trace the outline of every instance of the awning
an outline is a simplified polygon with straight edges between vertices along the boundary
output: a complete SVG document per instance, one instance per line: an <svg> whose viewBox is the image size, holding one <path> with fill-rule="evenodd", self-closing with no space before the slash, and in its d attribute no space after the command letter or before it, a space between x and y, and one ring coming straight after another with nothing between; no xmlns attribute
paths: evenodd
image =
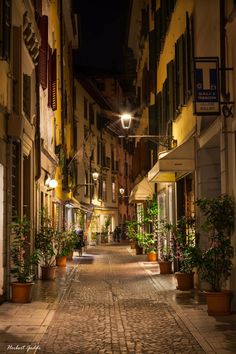
<svg viewBox="0 0 236 354"><path fill-rule="evenodd" d="M192 172L195 168L194 155L194 140L195 139L191 138L176 148L168 152L163 153L159 158L158 162L154 166L148 173L148 181L151 182L175 182L175 181L188 173Z"/></svg>
<svg viewBox="0 0 236 354"><path fill-rule="evenodd" d="M139 202L149 200L147 199L152 199L153 195L153 190L151 185L148 181L148 179L149 178L145 177L132 189L129 199L129 203Z"/></svg>

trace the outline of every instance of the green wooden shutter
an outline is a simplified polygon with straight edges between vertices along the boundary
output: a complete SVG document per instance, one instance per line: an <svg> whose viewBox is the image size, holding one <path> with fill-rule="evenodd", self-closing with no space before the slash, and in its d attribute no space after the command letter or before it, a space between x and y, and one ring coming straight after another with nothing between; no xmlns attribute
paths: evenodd
<svg viewBox="0 0 236 354"><path fill-rule="evenodd" d="M53 111L57 110L57 51L55 48L52 55L52 107Z"/></svg>
<svg viewBox="0 0 236 354"><path fill-rule="evenodd" d="M176 59L176 90L177 88L176 95L176 108L179 109L185 102L185 80L186 82L185 75L185 69L186 71L185 62L185 50L184 35L183 35L177 40L176 47L176 51L175 55Z"/></svg>
<svg viewBox="0 0 236 354"><path fill-rule="evenodd" d="M186 84L185 99L185 103L187 102L190 97L192 93L192 73L193 67L192 52L190 27L190 23L189 19L188 12L186 12L186 22L185 41L185 50L186 70Z"/></svg>
<svg viewBox="0 0 236 354"><path fill-rule="evenodd" d="M162 121L161 134L164 135L166 134L166 130L168 118L168 103L167 86L167 79L166 79L163 85L162 96Z"/></svg>
<svg viewBox="0 0 236 354"><path fill-rule="evenodd" d="M151 30L153 31L149 32L149 70L153 71L155 70L156 62L156 49L155 34L155 30Z"/></svg>
<svg viewBox="0 0 236 354"><path fill-rule="evenodd" d="M41 39L41 44L39 50L39 75L40 83L43 89L47 89L47 81L48 55L50 56L50 53L48 54L48 17L44 15L40 18L39 23L39 28Z"/></svg>

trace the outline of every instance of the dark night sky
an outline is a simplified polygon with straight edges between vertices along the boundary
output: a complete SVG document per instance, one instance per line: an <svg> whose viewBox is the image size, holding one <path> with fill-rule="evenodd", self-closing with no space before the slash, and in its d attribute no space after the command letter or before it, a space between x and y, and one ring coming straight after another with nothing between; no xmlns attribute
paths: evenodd
<svg viewBox="0 0 236 354"><path fill-rule="evenodd" d="M76 57L76 64L83 67L97 68L101 70L118 72L122 71L123 65L124 49L126 45L127 28L130 0L75 0L75 5L80 14L80 21L81 37L80 48Z"/></svg>

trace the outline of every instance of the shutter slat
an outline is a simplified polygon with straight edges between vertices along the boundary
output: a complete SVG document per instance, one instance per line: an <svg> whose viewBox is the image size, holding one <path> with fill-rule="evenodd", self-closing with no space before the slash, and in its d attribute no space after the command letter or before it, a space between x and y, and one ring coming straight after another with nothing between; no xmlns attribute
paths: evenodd
<svg viewBox="0 0 236 354"><path fill-rule="evenodd" d="M41 43L39 51L39 77L40 83L43 89L43 90L47 88L47 61L48 41L48 17L44 15L40 18L39 23L39 28L41 39Z"/></svg>
<svg viewBox="0 0 236 354"><path fill-rule="evenodd" d="M58 50L54 49L52 57L52 107L53 111L57 110L57 74L57 51Z"/></svg>
<svg viewBox="0 0 236 354"><path fill-rule="evenodd" d="M52 50L50 46L48 46L48 106L52 108Z"/></svg>

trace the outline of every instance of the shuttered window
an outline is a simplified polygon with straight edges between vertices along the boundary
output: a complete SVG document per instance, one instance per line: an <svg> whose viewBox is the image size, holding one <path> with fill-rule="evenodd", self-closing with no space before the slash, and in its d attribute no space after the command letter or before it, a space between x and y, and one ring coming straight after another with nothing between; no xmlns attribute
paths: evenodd
<svg viewBox="0 0 236 354"><path fill-rule="evenodd" d="M27 119L30 121L31 96L31 79L29 75L23 74L23 110Z"/></svg>
<svg viewBox="0 0 236 354"><path fill-rule="evenodd" d="M183 104L184 106L185 100L185 82L186 84L185 68L186 64L185 63L185 44L184 40L185 38L183 34L177 41L176 44L175 48L176 68L176 111L178 111Z"/></svg>
<svg viewBox="0 0 236 354"><path fill-rule="evenodd" d="M149 106L149 135L158 135L158 124L156 112L156 104Z"/></svg>
<svg viewBox="0 0 236 354"><path fill-rule="evenodd" d="M168 100L167 83L167 79L166 79L163 85L162 96L162 111L161 128L161 135L165 135L167 133L167 129L168 113Z"/></svg>
<svg viewBox="0 0 236 354"><path fill-rule="evenodd" d="M172 59L167 65L167 85L168 103L168 110L167 108L168 114L168 120L173 120L175 117L175 86L174 73L175 75L174 68L174 62Z"/></svg>
<svg viewBox="0 0 236 354"><path fill-rule="evenodd" d="M48 106L51 107L52 107L52 88L51 90L52 84L52 49L49 45L48 48L48 66L47 64L48 70L48 101Z"/></svg>
<svg viewBox="0 0 236 354"><path fill-rule="evenodd" d="M162 134L161 130L162 114L162 94L160 91L156 96L156 109L157 119L158 131L158 135L161 135Z"/></svg>
<svg viewBox="0 0 236 354"><path fill-rule="evenodd" d="M156 11L155 16L155 37L156 51L156 55L157 61L159 61L161 50L161 31L162 33L161 24L161 12L160 8Z"/></svg>
<svg viewBox="0 0 236 354"><path fill-rule="evenodd" d="M94 109L92 104L89 104L89 121L90 125L94 125Z"/></svg>
<svg viewBox="0 0 236 354"><path fill-rule="evenodd" d="M52 107L53 111L57 110L57 51L58 50L54 49L52 57L52 92Z"/></svg>
<svg viewBox="0 0 236 354"><path fill-rule="evenodd" d="M11 0L0 0L0 57L6 60L8 60L10 56L10 43L11 23Z"/></svg>
<svg viewBox="0 0 236 354"><path fill-rule="evenodd" d="M39 77L40 83L43 89L47 89L47 73L48 57L47 59L48 53L48 17L44 15L40 18L39 23L39 28L41 39L41 43L39 51Z"/></svg>
<svg viewBox="0 0 236 354"><path fill-rule="evenodd" d="M20 27L13 26L13 39L14 43L13 50L13 75L15 79L14 81L13 79L13 110L16 114L20 114L21 110L22 110L21 105L21 98L22 90L21 88L22 82L21 61L21 53L22 47L21 49L22 42L21 40L22 32Z"/></svg>

